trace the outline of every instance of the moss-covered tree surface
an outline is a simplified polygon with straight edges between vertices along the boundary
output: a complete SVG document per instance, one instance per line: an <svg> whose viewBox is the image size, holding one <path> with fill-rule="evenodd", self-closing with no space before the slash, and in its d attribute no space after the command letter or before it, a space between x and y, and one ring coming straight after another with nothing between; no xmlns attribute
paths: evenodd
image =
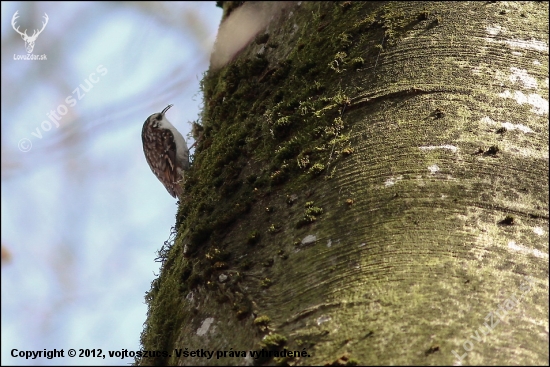
<svg viewBox="0 0 550 367"><path fill-rule="evenodd" d="M142 349L167 352L137 361L142 364L315 364L548 364L548 3L536 2L344 2L298 2L273 14L273 20L221 69L208 71L202 85L204 95L203 134L184 184L185 194L177 214L175 241L161 252L163 266L146 297L150 311L142 335ZM175 353L201 350L214 352L212 359ZM261 358L250 357L250 351L265 351Z"/></svg>

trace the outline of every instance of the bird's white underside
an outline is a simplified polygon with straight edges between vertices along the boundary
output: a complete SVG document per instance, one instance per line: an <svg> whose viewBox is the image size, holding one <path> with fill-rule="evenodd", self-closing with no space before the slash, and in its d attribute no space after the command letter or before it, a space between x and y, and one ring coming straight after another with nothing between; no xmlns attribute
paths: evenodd
<svg viewBox="0 0 550 367"><path fill-rule="evenodd" d="M189 159L189 153L187 145L185 140L181 134L168 120L164 115L158 126L161 128L167 129L171 131L174 137L176 145L176 155L178 159L185 164L188 165Z"/></svg>

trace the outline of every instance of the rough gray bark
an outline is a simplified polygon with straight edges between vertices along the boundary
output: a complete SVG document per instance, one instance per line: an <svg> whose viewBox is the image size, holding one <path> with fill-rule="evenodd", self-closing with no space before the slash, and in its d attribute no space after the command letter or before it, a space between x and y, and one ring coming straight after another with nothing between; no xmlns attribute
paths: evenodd
<svg viewBox="0 0 550 367"><path fill-rule="evenodd" d="M205 98L202 138L184 188L187 195L178 212L176 240L166 256L161 273L148 294L149 313L142 337L143 349L167 351L165 356L141 359L138 363L201 364L548 364L548 6L542 3L453 2L326 3L304 2L270 10L270 24L236 54L227 53L218 70L211 69L203 83ZM214 351L213 358L176 356L178 351ZM270 357L286 349L308 353L299 357ZM255 360L248 352L262 350L273 355ZM225 49L220 43L231 42L230 34L218 40L217 51ZM228 352L218 360L216 352Z"/></svg>

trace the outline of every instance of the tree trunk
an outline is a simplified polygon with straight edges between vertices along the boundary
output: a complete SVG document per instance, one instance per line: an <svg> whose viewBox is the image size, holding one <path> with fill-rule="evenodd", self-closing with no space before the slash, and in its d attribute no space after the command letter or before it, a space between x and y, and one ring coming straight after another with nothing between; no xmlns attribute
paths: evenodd
<svg viewBox="0 0 550 367"><path fill-rule="evenodd" d="M142 364L466 364L548 364L548 5L540 2L381 2L304 2L279 4L247 3L237 8L223 21L238 20L233 25L221 28L211 68L203 81L204 98L203 131L185 187L177 218L177 237L170 249L163 252L164 264L148 295L149 313L142 337L143 349L167 352L137 361ZM233 34L247 29L242 46ZM209 351L213 356L182 354Z"/></svg>

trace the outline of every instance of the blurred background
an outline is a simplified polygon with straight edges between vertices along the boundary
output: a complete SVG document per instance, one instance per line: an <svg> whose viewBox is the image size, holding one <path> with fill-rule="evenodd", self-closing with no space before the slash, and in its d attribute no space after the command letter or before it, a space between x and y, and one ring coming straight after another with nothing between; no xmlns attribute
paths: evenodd
<svg viewBox="0 0 550 367"><path fill-rule="evenodd" d="M133 358L68 358L67 349L140 350L139 340L147 310L143 296L158 273L157 251L170 236L170 229L175 224L176 202L152 173L144 158L141 143L141 130L146 117L173 103L167 117L187 138L189 147L194 142L188 135L192 121L197 120L203 103L198 83L208 67L210 54L222 14L214 2L127 2L1 2L1 9L1 119L2 184L1 189L2 260L1 275L1 365L125 365L133 362ZM11 357L12 349L41 351L65 349L65 358L29 360ZM15 27L31 36L35 30L40 30L47 14L47 25L36 39L33 54L46 60L23 60L28 55L23 39L11 25L16 11Z"/></svg>

